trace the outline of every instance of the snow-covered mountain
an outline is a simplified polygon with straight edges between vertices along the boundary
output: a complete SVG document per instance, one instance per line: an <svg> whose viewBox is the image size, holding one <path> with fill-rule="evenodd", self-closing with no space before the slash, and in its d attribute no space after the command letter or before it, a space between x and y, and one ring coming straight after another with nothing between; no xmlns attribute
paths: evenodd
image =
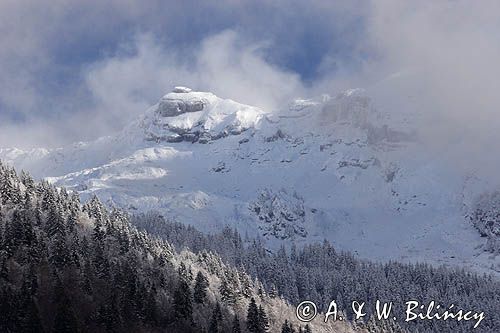
<svg viewBox="0 0 500 333"><path fill-rule="evenodd" d="M193 91L183 87L177 87L117 135L58 149L37 149L26 151L15 149L0 149L0 159L31 172L34 176L46 178L54 183L78 191L84 199L96 193L106 203L123 207L133 212L157 210L170 219L193 225L204 231L212 231L228 224L251 235L259 234L274 245L294 241L298 244L327 239L340 249L351 251L365 258L410 261L416 260L472 267L478 270L500 269L500 261L482 250L485 241L465 217L474 199L482 190L477 179L453 168L421 144L414 119L417 115L411 112L390 113L375 107L363 90L351 90L332 96L296 100L278 110L264 110L218 97L211 93Z"/></svg>

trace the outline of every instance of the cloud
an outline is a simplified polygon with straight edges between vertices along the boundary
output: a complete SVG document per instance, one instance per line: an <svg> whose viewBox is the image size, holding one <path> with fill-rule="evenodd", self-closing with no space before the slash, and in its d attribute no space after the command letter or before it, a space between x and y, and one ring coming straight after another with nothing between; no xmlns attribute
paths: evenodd
<svg viewBox="0 0 500 333"><path fill-rule="evenodd" d="M266 43L254 44L244 41L235 31L227 30L203 40L198 47L191 49L191 54L161 47L150 33L136 36L132 42L121 47L130 51L123 55L118 55L103 59L89 67L85 75L85 83L95 103L93 114L98 123L115 124L118 130L133 117L144 111L147 107L154 103L164 94L169 92L174 85L185 85L201 91L211 91L220 96L255 105L268 109L274 109L302 91L303 87L298 74L279 69L264 60L260 51Z"/></svg>
<svg viewBox="0 0 500 333"><path fill-rule="evenodd" d="M288 94L295 89L299 79L311 80L318 74L318 67L327 52L334 66L336 60L352 57L353 46L361 29L356 29L359 12L355 10L356 2L345 0L333 4L323 1L282 1L264 2L227 0L210 2L142 0L108 1L89 0L83 1L55 0L48 4L34 0L12 1L0 1L0 129L6 134L8 126L24 126L27 132L35 132L37 127L53 127L47 133L54 137L41 141L32 139L30 145L46 145L45 141L67 143L77 139L87 139L100 135L107 130L106 125L115 114L128 115L132 110L153 102L173 84L189 77L192 85L221 91L221 95L247 101L258 93L262 99L257 104L265 105L276 104L268 90L260 89L255 84L275 89L275 78L293 78L284 89ZM220 71L228 66L208 54L207 49L227 60L232 59L215 48L219 45L239 58L240 64L228 63L235 72ZM28 144L30 137L4 137L0 145ZM77 128L65 131L66 126L81 125L80 119L94 119L93 128ZM133 68L121 69L123 76L112 70L128 63ZM122 82L105 77L107 72L118 76ZM212 81L216 70L220 79ZM100 84L107 93L97 91ZM137 87L124 86L134 81ZM233 85L221 83L222 77ZM277 92L279 99L286 93ZM244 88L248 94L240 93Z"/></svg>
<svg viewBox="0 0 500 333"><path fill-rule="evenodd" d="M370 39L374 52L378 54L376 63L371 64L370 73L380 76L384 73L405 72L392 83L382 84L384 91L382 104L390 104L392 99L397 99L401 96L412 96L405 99L406 105L397 105L401 108L411 108L420 114L421 122L419 129L422 139L427 142L429 149L447 155L455 168L462 166L466 168L481 168L498 167L499 159L491 151L492 144L500 141L500 116L499 112L500 96L497 91L500 84L500 45L497 41L500 30L500 25L495 15L500 9L500 3L493 1L483 1L472 5L465 0L439 2L429 1L407 3L396 1L381 1L373 2L369 25Z"/></svg>
<svg viewBox="0 0 500 333"><path fill-rule="evenodd" d="M500 10L498 2L488 0L472 4L463 0L438 2L432 1L404 2L388 0L376 1L281 1L265 2L225 0L216 2L135 0L103 2L95 0L83 1L54 0L49 7L38 1L1 1L0 10L0 146L62 144L95 137L119 129L178 83L200 90L210 90L221 96L271 109L279 107L289 98L332 93L351 87L366 87L379 108L398 114L405 113L417 115L422 140L437 154L445 152L453 164L468 167L471 163L498 166L498 157L488 153L492 143L500 141L498 108L500 96L496 91L500 85L500 45L497 41L500 29L495 13ZM469 156L469 163L461 162L462 156Z"/></svg>
<svg viewBox="0 0 500 333"><path fill-rule="evenodd" d="M154 103L164 94L170 92L174 85L185 85L201 91L210 91L224 98L230 98L240 102L254 105L270 110L277 108L305 90L298 74L279 68L265 60L262 51L268 44L267 42L252 43L234 31L226 30L202 40L195 48L179 51L174 48L162 47L153 34L145 33L135 35L133 39L120 45L116 52L86 66L82 70L82 81L80 95L72 94L75 111L61 113L60 117L50 117L42 122L33 117L28 117L28 121L18 124L10 125L2 130L0 142L8 142L14 138L17 146L32 145L34 141L53 145L62 142L70 143L81 138L90 138L108 134L119 130ZM31 135L19 138L10 135L22 128Z"/></svg>

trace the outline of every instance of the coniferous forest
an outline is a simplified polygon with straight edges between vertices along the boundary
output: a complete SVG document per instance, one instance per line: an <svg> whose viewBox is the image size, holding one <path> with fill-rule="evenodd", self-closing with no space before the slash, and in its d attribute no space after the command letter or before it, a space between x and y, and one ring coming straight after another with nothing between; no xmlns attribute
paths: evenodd
<svg viewBox="0 0 500 333"><path fill-rule="evenodd" d="M500 333L500 151L494 143L500 141L500 0L473 1L461 0L266 0L0 0L0 333Z"/></svg>
<svg viewBox="0 0 500 333"><path fill-rule="evenodd" d="M244 272L224 263L222 259L214 253L202 251L196 254L189 251L176 252L167 240L148 234L133 227L124 213L115 209L109 210L95 197L84 204L80 203L78 195L56 188L44 181L36 182L24 171L18 175L14 169L0 165L0 332L247 332L252 333L275 332L327 332L338 329L348 332L354 331L350 324L325 324L317 321L309 325L298 322L294 315L294 308L282 299L268 294L261 283Z"/></svg>
<svg viewBox="0 0 500 333"><path fill-rule="evenodd" d="M361 300L373 304L377 300L394 303L396 314L403 318L404 303L408 300L419 300L423 303L435 300L443 306L454 304L464 309L479 309L485 312L486 318L474 332L496 332L500 330L500 282L496 278L456 268L434 267L424 263L404 264L396 262L378 263L356 259L351 253L339 252L326 240L321 244L311 244L299 249L293 244L290 249L281 248L275 253L268 251L263 240L243 237L236 231L228 227L219 233L206 235L189 226L165 220L160 214L150 213L133 217L132 221L141 230L145 230L168 241L178 249L187 248L195 252L211 251L218 254L225 262L246 272L261 282L270 295L278 295L296 305L303 300L313 300L323 312L333 298L340 304L340 308L347 309L353 300ZM471 332L472 326L463 322L423 320L400 324L405 328L413 332ZM391 331L381 322L370 322L371 327L382 328ZM367 308L369 314L373 314L373 308ZM347 311L346 316L351 319L352 314Z"/></svg>
<svg viewBox="0 0 500 333"><path fill-rule="evenodd" d="M464 308L482 309L487 316L475 332L496 332L500 326L499 317L496 312L500 306L500 283L492 277L445 267L432 267L426 264L374 263L357 259L348 253L338 252L327 242L288 249L282 248L275 252L269 251L262 240L245 237L228 227L216 234L206 235L189 226L169 221L154 212L130 217L118 209L109 210L95 197L82 205L77 194L56 188L45 181L36 182L24 171L18 175L14 169L1 165L0 170L0 310L0 332L313 332L329 332L336 325L345 331L398 332L470 332L471 324L452 321L418 321L400 325L393 322L375 321L369 308L368 319L355 321L350 311L343 311L350 323L326 325L315 322L308 325L298 322L294 315L294 307L302 300L313 300L322 312L334 298L342 309L348 309L352 300L394 302L396 315L402 315L403 308L396 306L409 299L438 300L443 304L453 303Z"/></svg>

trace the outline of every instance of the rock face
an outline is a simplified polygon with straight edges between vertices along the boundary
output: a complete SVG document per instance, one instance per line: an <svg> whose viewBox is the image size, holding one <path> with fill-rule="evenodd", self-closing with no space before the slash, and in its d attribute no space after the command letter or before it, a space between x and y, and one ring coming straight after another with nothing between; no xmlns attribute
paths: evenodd
<svg viewBox="0 0 500 333"><path fill-rule="evenodd" d="M353 89L339 94L334 98L329 99L322 105L321 110L322 117L325 122L334 122L340 124L348 124L354 128L358 128L365 131L367 136L367 142L371 144L376 144L383 141L390 143L396 143L408 141L412 141L416 139L416 134L413 132L408 133L391 128L384 122L384 116L371 106L370 98L364 95L363 90L359 89Z"/></svg>
<svg viewBox="0 0 500 333"><path fill-rule="evenodd" d="M180 86L176 86L172 91L172 93L168 94L161 99L160 100L156 111L159 116L164 117L174 117L185 113L202 111L208 102L207 100L200 96L196 94L188 94L192 92L192 89L186 87Z"/></svg>
<svg viewBox="0 0 500 333"><path fill-rule="evenodd" d="M292 239L298 237L306 237L307 233L305 226L305 218L304 199L300 197L297 193L290 194L283 189L276 193L269 189L265 189L260 194L257 200L249 205L250 210L257 215L260 223L259 228L262 230L263 236L272 236L281 239Z"/></svg>
<svg viewBox="0 0 500 333"><path fill-rule="evenodd" d="M494 190L496 185L472 179L464 185L464 173L450 164L446 157L441 158L419 140L410 140L414 128L413 115L418 109L388 111L378 107L359 91L348 91L332 97L323 96L306 100L300 99L275 110L268 111L219 97L211 93L191 91L169 93L118 134L90 142L52 150L34 151L0 150L0 158L39 177L52 176L51 182L79 192L84 200L95 194L111 205L127 208L134 212L158 211L169 219L193 225L209 233L228 224L244 233L265 237L276 249L286 239L294 239L298 244L327 239L342 250L355 251L362 257L379 260L398 259L421 261L425 259L438 264L456 264L488 270L492 266L500 272L500 263L483 250L495 251L500 236L499 196L487 199L482 210L477 212L476 226L485 237L481 238L471 223L463 218L465 202L468 213L476 194Z"/></svg>
<svg viewBox="0 0 500 333"><path fill-rule="evenodd" d="M165 117L172 117L188 112L193 112L202 111L206 102L202 100L187 100L173 99L167 98L169 99L162 99L159 103L157 112L160 116Z"/></svg>
<svg viewBox="0 0 500 333"><path fill-rule="evenodd" d="M173 91L161 98L157 105L153 107L143 120L141 126L145 131L146 140L160 142L188 142L205 144L230 135L237 135L250 128L254 128L260 121L264 112L258 108L219 98L212 93L204 92L195 92L188 88L182 87L176 87Z"/></svg>
<svg viewBox="0 0 500 333"><path fill-rule="evenodd" d="M487 237L487 242L485 248L488 251L492 253L500 253L500 192L495 192L490 194L484 194L478 198L473 211L470 215L470 219L472 223L483 237Z"/></svg>

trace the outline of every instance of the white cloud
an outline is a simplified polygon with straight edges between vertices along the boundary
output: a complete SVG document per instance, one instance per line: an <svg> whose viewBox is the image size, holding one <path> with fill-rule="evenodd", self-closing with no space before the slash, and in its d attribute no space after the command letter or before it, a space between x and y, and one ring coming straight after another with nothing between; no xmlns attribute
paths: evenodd
<svg viewBox="0 0 500 333"><path fill-rule="evenodd" d="M373 2L372 13L369 22L370 41L379 55L379 60L372 67L379 66L376 70L371 71L379 74L406 70L407 74L397 81L399 85L387 85L392 90L385 93L385 99L397 99L399 95L412 95L420 106L419 112L423 113L424 120L420 127L423 139L429 144L429 148L449 155L454 166L497 167L500 159L491 152L492 144L500 141L500 133L498 129L500 125L500 95L497 91L500 84L500 45L497 40L500 33L500 25L496 14L500 9L500 4L496 1L484 1L472 3L468 1L421 1L417 2L379 1Z"/></svg>
<svg viewBox="0 0 500 333"><path fill-rule="evenodd" d="M195 2L186 8L173 2L168 5L169 11L159 10L158 3L151 1L143 6L132 0L124 7L119 0L104 7L98 1L80 2L76 8L87 15L70 16L75 2L57 0L56 5L50 7L34 2L24 6L21 2L8 1L0 3L0 101L27 118L23 138L5 133L17 133L9 123L0 120L0 145L22 142L33 145L58 142L68 143L76 139L91 138L122 127L128 120L141 112L177 84L190 86L195 89L212 91L220 96L271 109L277 107L291 97L334 93L338 90L358 86L365 87L374 93L378 104L398 112L403 108L413 108L422 115L423 120L420 129L430 146L437 151L447 151L456 163L464 153L485 165L498 165L497 156L488 153L492 143L500 141L499 95L496 91L500 85L500 45L497 41L500 31L497 15L500 5L497 1L468 2L463 0L438 2L434 1L403 2L392 0L373 1L359 10L347 0L331 8L330 1L294 2L288 6L282 1L269 6L276 11L266 11L250 2L229 1L197 10ZM44 85L42 72L48 68L59 68L50 49L57 40L73 41L91 24L99 34L112 35L124 27L133 26L130 39L125 39L118 50L111 48L96 62L62 69L73 71L74 86L60 89L61 96L46 95L39 87ZM312 37L314 29L330 29L332 38L316 41L329 45L349 45L353 50L355 67L329 47L317 67L319 74L313 83L303 83L299 75L277 66L275 60L283 54L314 52L301 47L302 32L307 30ZM219 19L226 19L233 30L214 30L202 40L187 46L164 41L180 36L202 19L212 24L206 12L217 13ZM59 117L38 117L40 111L53 105L60 106ZM364 35L351 33L357 17ZM304 17L318 17L318 24L305 25ZM105 10L115 12L117 18L104 15Z"/></svg>
<svg viewBox="0 0 500 333"><path fill-rule="evenodd" d="M266 62L259 51L264 44L249 44L241 39L236 32L228 30L207 38L198 47L191 49L191 54L182 54L175 50L161 48L152 36L147 34L138 35L131 44L123 47L136 50L132 54L120 55L102 60L90 67L85 75L85 83L97 103L93 115L98 122L105 122L121 126L133 116L142 112L176 85L185 85L201 91L211 91L220 96L255 105L268 109L273 109L304 90L298 75L281 70Z"/></svg>

